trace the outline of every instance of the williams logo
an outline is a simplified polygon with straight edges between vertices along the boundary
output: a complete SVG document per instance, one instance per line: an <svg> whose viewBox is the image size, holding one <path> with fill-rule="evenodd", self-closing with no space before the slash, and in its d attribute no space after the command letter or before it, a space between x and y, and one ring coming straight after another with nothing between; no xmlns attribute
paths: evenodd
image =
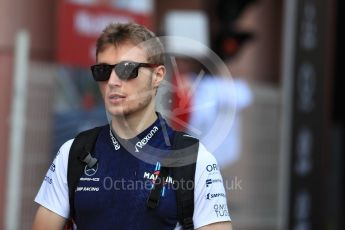
<svg viewBox="0 0 345 230"><path fill-rule="evenodd" d="M98 169L98 162L94 167L90 168L86 165L84 169L84 171L85 175L90 176L94 176L96 173Z"/></svg>
<svg viewBox="0 0 345 230"><path fill-rule="evenodd" d="M159 174L160 174L160 170L161 166L160 162L157 162L155 168L154 172L152 173L148 172L144 172L143 178L146 179L150 180L151 186L151 190L154 186L154 184L157 179ZM164 185L169 184L173 184L173 180L172 177L168 176L165 181ZM165 185L162 190L162 194L161 194L164 198L165 190Z"/></svg>

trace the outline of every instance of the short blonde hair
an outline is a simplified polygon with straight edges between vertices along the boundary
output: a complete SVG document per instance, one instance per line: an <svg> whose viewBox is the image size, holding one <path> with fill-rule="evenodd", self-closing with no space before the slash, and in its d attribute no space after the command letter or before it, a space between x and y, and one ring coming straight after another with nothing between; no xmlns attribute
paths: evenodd
<svg viewBox="0 0 345 230"><path fill-rule="evenodd" d="M127 42L131 42L135 45L142 45L145 50L149 62L155 64L164 64L164 60L165 52L164 47L159 38L151 31L145 27L141 25L134 23L111 23L103 30L96 43L96 59L98 54L104 50L108 45L118 46Z"/></svg>

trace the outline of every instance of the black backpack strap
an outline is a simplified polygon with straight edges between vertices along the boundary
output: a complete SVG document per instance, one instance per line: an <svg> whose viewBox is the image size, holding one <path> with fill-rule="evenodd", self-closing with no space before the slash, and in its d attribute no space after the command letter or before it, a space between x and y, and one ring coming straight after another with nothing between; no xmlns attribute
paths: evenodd
<svg viewBox="0 0 345 230"><path fill-rule="evenodd" d="M184 230L193 230L194 228L193 220L194 206L194 182L196 166L196 162L198 153L199 144L199 140L188 135L182 132L176 132L173 143L173 149L176 151L188 151L183 154L187 154L194 159L192 164L187 165L179 167L172 167L172 175L176 183L179 183L178 188L176 192L177 204L177 211L179 221L182 226Z"/></svg>
<svg viewBox="0 0 345 230"><path fill-rule="evenodd" d="M154 209L158 207L161 194L165 181L169 173L169 168L165 167L161 167L160 172L156 180L155 181L154 185L150 192L150 194L147 201L147 207L150 209Z"/></svg>
<svg viewBox="0 0 345 230"><path fill-rule="evenodd" d="M74 198L75 191L78 184L79 180L82 175L86 164L90 169L97 163L97 159L93 157L93 153L95 144L99 133L103 127L98 127L79 133L75 138L72 144L69 154L67 174L67 179L69 191L70 216L71 220L75 217Z"/></svg>
<svg viewBox="0 0 345 230"><path fill-rule="evenodd" d="M172 149L174 154L178 156L188 156L188 158L192 163L187 165L176 167L166 168L168 167L161 167L160 173L157 178L148 198L147 203L148 208L153 209L157 208L161 194L162 189L165 181L169 173L170 168L174 179L174 183L179 183L174 187L177 187L176 193L177 205L177 211L178 219L184 230L193 230L194 228L193 222L194 204L194 181L196 165L199 143L198 139L194 138L183 132L176 131L174 137Z"/></svg>

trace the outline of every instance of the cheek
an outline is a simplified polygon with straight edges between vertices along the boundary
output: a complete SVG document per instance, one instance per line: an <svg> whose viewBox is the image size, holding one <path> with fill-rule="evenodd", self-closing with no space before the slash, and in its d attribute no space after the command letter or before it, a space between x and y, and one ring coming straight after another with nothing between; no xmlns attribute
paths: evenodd
<svg viewBox="0 0 345 230"><path fill-rule="evenodd" d="M106 83L104 82L100 82L99 84L98 82L99 89L104 99L106 88Z"/></svg>

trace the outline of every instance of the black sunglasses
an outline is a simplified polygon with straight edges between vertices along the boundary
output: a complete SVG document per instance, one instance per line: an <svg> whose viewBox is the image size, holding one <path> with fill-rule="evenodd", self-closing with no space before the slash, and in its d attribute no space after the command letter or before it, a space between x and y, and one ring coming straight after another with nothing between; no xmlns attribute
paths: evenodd
<svg viewBox="0 0 345 230"><path fill-rule="evenodd" d="M95 81L106 81L110 78L113 68L115 71L120 80L128 80L136 78L138 75L138 69L141 67L147 67L152 68L157 67L162 64L141 63L125 61L112 65L106 64L98 64L91 66L91 70L93 77Z"/></svg>

